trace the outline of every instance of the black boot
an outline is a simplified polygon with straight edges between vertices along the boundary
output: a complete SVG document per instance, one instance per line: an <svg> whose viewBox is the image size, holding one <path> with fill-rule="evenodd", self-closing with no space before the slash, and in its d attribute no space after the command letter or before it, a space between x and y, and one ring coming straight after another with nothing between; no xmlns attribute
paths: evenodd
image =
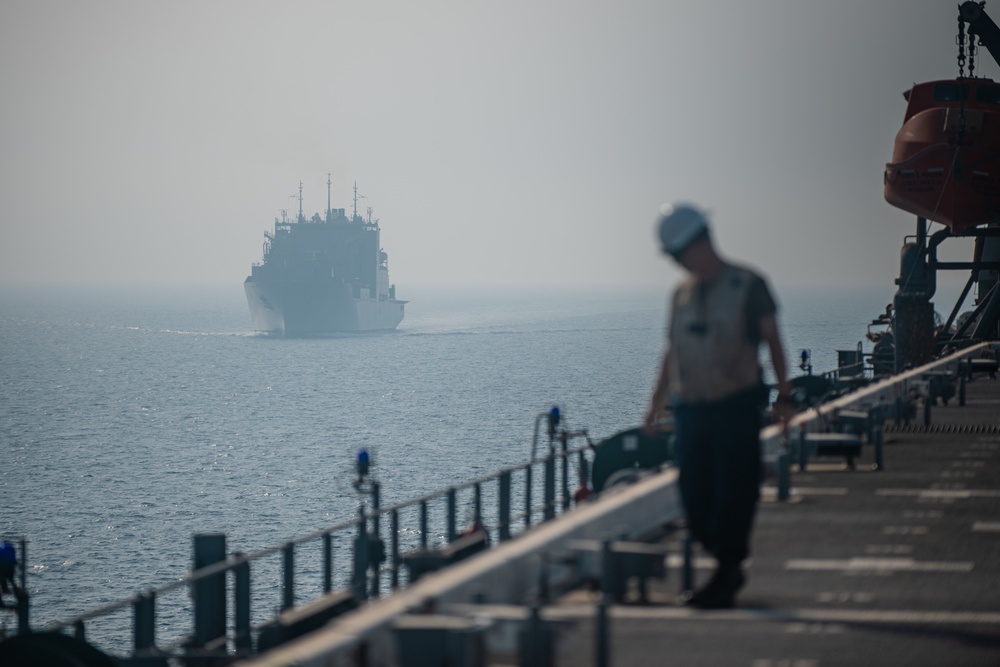
<svg viewBox="0 0 1000 667"><path fill-rule="evenodd" d="M728 609L734 606L735 595L745 582L745 578L739 565L720 565L708 584L697 592L685 602L686 605L702 609Z"/></svg>

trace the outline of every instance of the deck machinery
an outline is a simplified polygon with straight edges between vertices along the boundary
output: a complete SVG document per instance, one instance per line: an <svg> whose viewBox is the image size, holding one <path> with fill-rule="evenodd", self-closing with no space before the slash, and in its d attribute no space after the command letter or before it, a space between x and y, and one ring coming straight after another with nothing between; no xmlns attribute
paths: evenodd
<svg viewBox="0 0 1000 667"><path fill-rule="evenodd" d="M902 250L898 289L891 308L891 330L878 344L892 347L893 368L882 369L894 373L926 362L945 349L1000 337L1000 290L997 285L1000 266L1000 85L990 79L975 76L975 58L979 45L985 46L993 58L1000 64L1000 30L984 9L985 3L968 1L959 6L959 76L953 80L934 81L917 84L903 94L908 103L903 125L896 137L892 161L886 165L884 176L885 198L892 205L917 215L916 236L906 238ZM937 286L937 272L944 270L970 271L968 282L946 320L937 323L931 301ZM975 243L972 262L946 262L938 259L938 247L948 238L973 238ZM959 312L975 286L976 296L972 312ZM928 221L940 223L945 228L929 234Z"/></svg>

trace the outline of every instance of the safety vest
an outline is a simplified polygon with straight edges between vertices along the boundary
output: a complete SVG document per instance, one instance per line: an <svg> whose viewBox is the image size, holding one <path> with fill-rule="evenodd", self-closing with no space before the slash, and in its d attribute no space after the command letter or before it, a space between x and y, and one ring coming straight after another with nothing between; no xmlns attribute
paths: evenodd
<svg viewBox="0 0 1000 667"><path fill-rule="evenodd" d="M670 390L673 400L686 404L716 401L758 386L762 380L758 358L758 344L749 340L746 314L749 291L756 275L747 269L727 264L721 275L713 282L703 285L690 277L675 290L669 331L671 355L668 365Z"/></svg>

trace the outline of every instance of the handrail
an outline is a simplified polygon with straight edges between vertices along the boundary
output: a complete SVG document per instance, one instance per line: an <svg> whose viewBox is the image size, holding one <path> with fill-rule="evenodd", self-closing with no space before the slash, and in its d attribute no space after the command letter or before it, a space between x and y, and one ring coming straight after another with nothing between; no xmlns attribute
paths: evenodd
<svg viewBox="0 0 1000 667"><path fill-rule="evenodd" d="M514 529L524 519L523 529L518 534L528 531L537 517L540 524L555 517L560 509L568 510L570 476L582 484L581 472L587 468L585 456L594 447L590 444L569 448L568 440L581 434L562 431L560 439L551 441L547 456L500 470L447 488L385 507L378 507L376 490L366 510L363 496L361 508L356 516L284 542L249 553L234 553L219 561L189 572L181 578L47 625L47 631L60 631L72 628L78 637L84 637L86 623L131 607L135 614L133 626L134 655L152 650L161 653L180 648L191 649L191 640L186 640L167 647L151 645L151 640L140 640L140 628L156 628L156 602L166 594L185 587L190 589L195 606L199 603L193 593L196 587L231 573L234 577L252 563L281 554L286 557L283 569L284 582L294 584L294 560L286 558L299 547L322 539L326 550L331 537L358 531L349 544L354 555L347 567L355 570L348 581L361 600L384 595L379 582L385 574L392 579L387 592L406 587L399 576L403 553L397 534L393 534L384 566L368 552L373 539L385 549L381 534L371 530L384 518L391 519L390 531L398 531L399 512L420 508L421 547L427 545L428 504L448 500L447 526L455 526L458 512L457 497L459 493L474 491L476 496L465 507L475 504L478 521L482 514L482 488L488 484L500 482L495 523L481 527L497 536L496 543L504 542L516 536ZM213 645L229 643L245 653L246 645L237 646L237 635L261 628L261 623L250 626L247 619L240 628L227 625L226 635L213 641ZM522 512L514 513L510 499L514 476L524 474ZM332 591L332 552L324 550L324 594ZM244 599L236 599L234 607L249 608L249 585L245 585ZM532 487L537 486L544 492L542 504L532 504ZM561 499L557 492L556 463L563 460L558 484L563 490ZM581 457L580 466L567 465L570 456ZM534 467L545 467L545 474L533 476ZM287 598L282 610L295 606ZM358 568L363 571L363 581L358 580ZM275 587L281 589L281 574ZM361 535L367 535L369 540L360 540ZM447 535L448 542L457 535Z"/></svg>

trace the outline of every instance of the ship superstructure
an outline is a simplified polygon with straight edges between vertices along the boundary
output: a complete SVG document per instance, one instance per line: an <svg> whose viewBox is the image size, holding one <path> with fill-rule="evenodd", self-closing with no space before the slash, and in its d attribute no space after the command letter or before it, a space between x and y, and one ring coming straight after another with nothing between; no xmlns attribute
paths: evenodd
<svg viewBox="0 0 1000 667"><path fill-rule="evenodd" d="M275 219L273 231L266 231L262 262L254 265L244 284L254 330L283 336L306 336L342 332L357 332L395 329L403 319L405 302L395 298L395 286L389 283L387 253L381 248L379 221L369 208L365 217L359 215L357 209L357 185L354 186L354 209L350 216L343 208L335 209L329 206L329 190L331 182L328 176L328 204L325 217L315 214L308 219L302 213L302 183L299 184L299 214L292 220L283 210L282 217Z"/></svg>

